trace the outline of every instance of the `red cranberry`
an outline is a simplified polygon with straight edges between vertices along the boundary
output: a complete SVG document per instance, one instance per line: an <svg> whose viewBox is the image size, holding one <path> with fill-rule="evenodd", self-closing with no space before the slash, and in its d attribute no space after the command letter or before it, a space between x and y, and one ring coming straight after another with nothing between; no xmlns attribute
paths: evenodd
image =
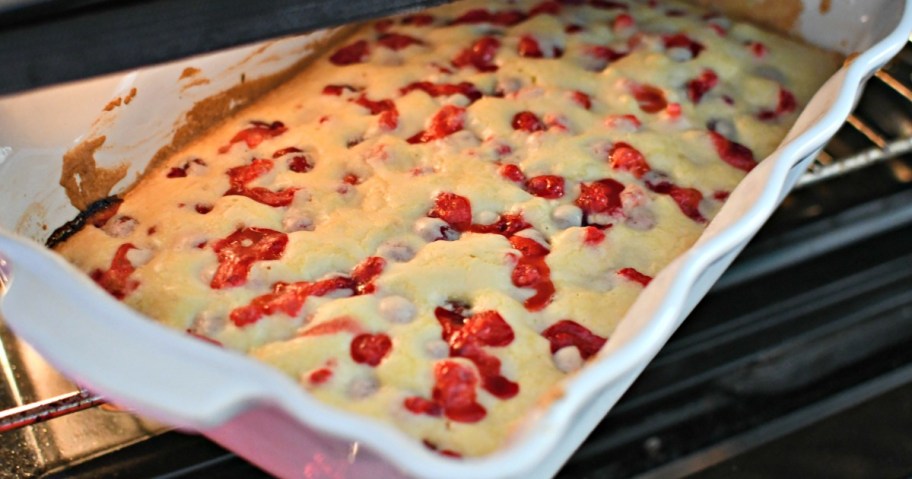
<svg viewBox="0 0 912 479"><path fill-rule="evenodd" d="M373 367L377 366L389 353L392 348L392 342L388 335L382 333L376 334L363 333L354 337L350 345L350 353L353 360L357 363L366 364Z"/></svg>
<svg viewBox="0 0 912 479"><path fill-rule="evenodd" d="M652 277L641 273L633 268L623 268L617 271L618 275L624 278L638 283L645 287L652 281Z"/></svg>
<svg viewBox="0 0 912 479"><path fill-rule="evenodd" d="M543 131L546 129L544 123L533 113L529 111L522 111L515 114L511 122L513 129L524 131L530 133L539 131Z"/></svg>
<svg viewBox="0 0 912 479"><path fill-rule="evenodd" d="M287 127L280 121L276 121L269 123L258 121L252 121L251 126L239 132L232 138L228 144L219 148L219 153L227 153L235 143L245 142L249 148L255 148L263 141L280 135L287 131Z"/></svg>
<svg viewBox="0 0 912 479"><path fill-rule="evenodd" d="M587 359L597 353L604 345L607 339L593 333L587 328L569 319L559 321L546 329L541 334L550 342L551 346L550 350L552 354L564 347L571 346L575 346L579 351L582 358Z"/></svg>
<svg viewBox="0 0 912 479"><path fill-rule="evenodd" d="M591 226L586 227L583 240L586 245L593 246L597 245L601 243L605 240L606 236L605 232L598 228Z"/></svg>
<svg viewBox="0 0 912 479"><path fill-rule="evenodd" d="M366 40L360 40L338 49L330 58L330 62L336 65L341 66L349 65L362 62L366 60L369 53L369 48Z"/></svg>
<svg viewBox="0 0 912 479"><path fill-rule="evenodd" d="M383 33L377 40L378 44L395 51L399 51L412 45L423 45L424 42L411 36L397 33Z"/></svg>
<svg viewBox="0 0 912 479"><path fill-rule="evenodd" d="M685 34L681 33L673 35L667 35L663 37L663 43L666 49L677 48L685 48L689 50L692 58L697 58L700 53L706 48L703 45L695 41Z"/></svg>
<svg viewBox="0 0 912 479"><path fill-rule="evenodd" d="M673 186L668 193L677 204L680 210L688 217L699 223L704 223L708 220L699 212L699 205L703 198L701 193L697 190L693 188L686 188L677 186Z"/></svg>
<svg viewBox="0 0 912 479"><path fill-rule="evenodd" d="M538 41L530 35L524 35L520 40L518 46L518 53L521 57L532 58L542 58L544 54L541 49Z"/></svg>
<svg viewBox="0 0 912 479"><path fill-rule="evenodd" d="M290 156L287 160L287 165L290 170L297 173L305 173L313 169L314 165L312 160L301 150L295 147L290 147L278 150L272 154L274 160L283 156Z"/></svg>
<svg viewBox="0 0 912 479"><path fill-rule="evenodd" d="M462 51L452 60L452 64L458 68L463 68L469 66L475 67L478 71L485 72L491 72L495 71L499 68L493 64L494 58L500 46L500 41L493 37L483 37L478 40L470 47Z"/></svg>
<svg viewBox="0 0 912 479"><path fill-rule="evenodd" d="M526 180L526 187L529 192L535 196L541 197L547 199L557 199L563 197L564 193L565 181L563 177L554 175L541 175Z"/></svg>
<svg viewBox="0 0 912 479"><path fill-rule="evenodd" d="M525 183L525 176L521 170L517 165L511 164L505 164L500 167L500 174L505 178L511 181L518 183Z"/></svg>
<svg viewBox="0 0 912 479"><path fill-rule="evenodd" d="M722 160L734 167L745 171L749 171L753 169L757 163L754 158L752 151L744 145L730 140L715 131L710 131L709 134L714 147Z"/></svg>
<svg viewBox="0 0 912 479"><path fill-rule="evenodd" d="M282 257L289 238L283 233L269 229L253 227L245 227L237 230L226 238L217 241L212 247L217 256L219 265L210 283L212 289L221 289L244 285L253 263L260 261L276 260Z"/></svg>
<svg viewBox="0 0 912 479"><path fill-rule="evenodd" d="M574 91L570 94L573 101L585 109L590 111L592 104L591 99L589 95L580 91Z"/></svg>
<svg viewBox="0 0 912 479"><path fill-rule="evenodd" d="M415 14L404 17L401 21L402 24L405 25L424 26L429 25L434 22L434 17L428 14Z"/></svg>
<svg viewBox="0 0 912 479"><path fill-rule="evenodd" d="M626 4L621 2L609 0L590 0L589 3L592 7L599 9L616 10L628 10L629 6Z"/></svg>
<svg viewBox="0 0 912 479"><path fill-rule="evenodd" d="M272 160L266 159L254 159L252 163L228 169L229 182L231 186L223 195L228 196L244 196L260 203L275 207L288 206L292 201L297 190L293 188L287 188L277 191L273 191L263 187L248 187L249 183L272 170L274 164Z"/></svg>
<svg viewBox="0 0 912 479"><path fill-rule="evenodd" d="M637 178L642 178L642 176L651 170L644 156L637 149L626 143L622 142L618 142L612 148L609 154L610 163L614 169L628 171Z"/></svg>
<svg viewBox="0 0 912 479"><path fill-rule="evenodd" d="M637 101L641 110L647 113L657 113L665 109L667 105L667 101L664 92L660 89L654 86L634 83L630 88L631 93Z"/></svg>
<svg viewBox="0 0 912 479"><path fill-rule="evenodd" d="M452 105L446 105L439 110L431 120L428 129L418 133L407 140L410 143L424 143L448 136L462 129L465 116L465 109Z"/></svg>
<svg viewBox="0 0 912 479"><path fill-rule="evenodd" d="M447 192L439 194L435 200L435 204L428 214L429 217L439 218L445 221L457 230L461 232L466 231L471 227L472 217L471 205L468 199L462 196Z"/></svg>
<svg viewBox="0 0 912 479"><path fill-rule="evenodd" d="M136 247L128 242L119 246L112 259L109 268L106 270L96 269L90 273L90 277L101 287L118 300L122 300L139 286L139 281L130 278L131 274L135 271L135 268L127 258L127 253Z"/></svg>
<svg viewBox="0 0 912 479"><path fill-rule="evenodd" d="M461 82L456 84L433 83L426 81L414 82L400 89L400 93L404 95L415 90L421 90L433 97L461 94L470 100L470 103L482 98L482 94L472 83L466 82Z"/></svg>
<svg viewBox="0 0 912 479"><path fill-rule="evenodd" d="M529 17L533 16L545 14L550 15L558 15L561 9L561 5L557 1L549 0L545 0L533 7L529 12Z"/></svg>
<svg viewBox="0 0 912 479"><path fill-rule="evenodd" d="M475 9L467 12L452 21L453 25L465 24L489 23L502 26L511 26L519 23L523 21L527 18L526 14L517 10L505 10L492 13L491 11L484 9Z"/></svg>
<svg viewBox="0 0 912 479"><path fill-rule="evenodd" d="M321 368L314 371L309 374L308 379L311 384L317 385L322 384L326 382L331 378L333 373L330 369L326 368Z"/></svg>
<svg viewBox="0 0 912 479"><path fill-rule="evenodd" d="M778 102L775 110L763 110L758 114L758 118L765 121L775 120L781 116L794 112L797 108L797 101L794 95L789 91L780 87L778 98Z"/></svg>
<svg viewBox="0 0 912 479"><path fill-rule="evenodd" d="M688 82L687 85L688 98L694 103L699 103L703 96L718 84L718 77L714 71L710 69L705 69L700 76Z"/></svg>
<svg viewBox="0 0 912 479"><path fill-rule="evenodd" d="M355 92L361 90L357 88L350 85L344 84L331 84L325 86L322 91L323 95L337 96L341 96L345 91Z"/></svg>
<svg viewBox="0 0 912 479"><path fill-rule="evenodd" d="M625 186L618 181L608 178L589 183L581 183L581 189L580 196L576 199L575 204L580 207L586 215L605 213L611 214L621 210L621 200L620 195Z"/></svg>

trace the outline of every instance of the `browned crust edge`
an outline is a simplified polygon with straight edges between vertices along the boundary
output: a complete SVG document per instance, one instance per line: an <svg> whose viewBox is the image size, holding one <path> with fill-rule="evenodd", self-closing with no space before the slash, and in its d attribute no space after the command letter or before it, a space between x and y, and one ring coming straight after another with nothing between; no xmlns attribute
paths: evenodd
<svg viewBox="0 0 912 479"><path fill-rule="evenodd" d="M303 59L278 72L248 81L242 73L240 83L228 89L199 101L184 115L181 123L175 125L170 143L162 147L153 155L142 174L138 175L135 181L118 195L122 196L129 192L142 177L161 166L171 156L187 146L219 123L242 110L259 98L291 78L310 64L316 55L306 55ZM109 197L115 184L126 176L129 165L124 163L113 168L98 167L94 157L95 152L104 145L106 136L97 136L84 141L65 153L62 160L62 169L59 183L64 189L72 205L83 213L94 203ZM349 35L356 26L342 27L325 39L315 42L312 48L314 52L330 47ZM125 99L118 98L103 109L108 112L122 103L129 104L137 92L134 87ZM184 68L181 79L200 71L191 67Z"/></svg>
<svg viewBox="0 0 912 479"><path fill-rule="evenodd" d="M176 127L170 143L157 151L150 160L144 171L134 183L123 192L124 195L130 191L139 179L162 166L168 158L189 145L217 125L243 110L255 101L284 83L309 66L315 59L316 53L337 44L352 33L358 25L342 28L325 39L315 42L310 54L288 67L276 73L250 80L241 75L240 83L226 90L196 102L190 110L185 113L183 123Z"/></svg>

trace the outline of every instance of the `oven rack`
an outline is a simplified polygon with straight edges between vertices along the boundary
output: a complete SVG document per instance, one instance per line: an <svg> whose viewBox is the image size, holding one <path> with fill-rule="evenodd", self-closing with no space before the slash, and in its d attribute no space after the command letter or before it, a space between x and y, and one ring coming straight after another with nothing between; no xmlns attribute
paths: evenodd
<svg viewBox="0 0 912 479"><path fill-rule="evenodd" d="M800 188L835 177L843 176L853 171L878 163L887 161L912 152L912 120L905 118L908 136L888 141L870 120L865 120L857 113L851 113L845 124L858 132L870 143L868 147L854 154L834 159L826 148L816 157L814 162L798 181L795 188ZM882 69L875 73L874 77L897 94L903 100L901 104L912 108L912 89L886 70ZM902 54L912 57L912 37L906 47ZM912 176L912 171L907 170L900 174Z"/></svg>
<svg viewBox="0 0 912 479"><path fill-rule="evenodd" d="M864 98L834 138L818 155L806 173L801 176L796 186L797 191L844 177L853 172L879 164L885 164L899 183L912 183L912 163L902 159L912 153L912 104L912 36L910 41L899 55L883 69L877 72L868 85L865 97L875 94L881 97L887 94L890 111L898 112L898 116L884 114L882 101L872 103ZM18 393L17 380L8 351L17 346L10 344L12 335L0 335L0 373L12 391L12 396L18 405L0 412L0 435L56 418L101 406L115 410L116 406L109 405L101 396L78 386L76 390L38 401L28 402ZM738 270L721 278L718 289L745 279L727 280L726 276L738 276ZM883 229L867 228L866 235L874 235L893 225L884 225ZM761 274L755 271L751 277Z"/></svg>

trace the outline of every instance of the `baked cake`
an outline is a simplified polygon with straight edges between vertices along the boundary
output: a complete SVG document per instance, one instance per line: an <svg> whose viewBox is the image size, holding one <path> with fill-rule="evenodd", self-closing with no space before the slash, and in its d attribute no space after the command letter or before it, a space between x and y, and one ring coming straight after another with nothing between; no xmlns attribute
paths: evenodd
<svg viewBox="0 0 912 479"><path fill-rule="evenodd" d="M803 106L838 65L832 54L683 3L628 0L497 2L468 1L367 24L317 58L308 69L169 159L57 249L115 297L166 325L248 354L285 372L316 397L337 407L390 422L442 454L475 456L493 452L552 386L596 354L642 289L667 263L690 247L742 177L777 146Z"/></svg>

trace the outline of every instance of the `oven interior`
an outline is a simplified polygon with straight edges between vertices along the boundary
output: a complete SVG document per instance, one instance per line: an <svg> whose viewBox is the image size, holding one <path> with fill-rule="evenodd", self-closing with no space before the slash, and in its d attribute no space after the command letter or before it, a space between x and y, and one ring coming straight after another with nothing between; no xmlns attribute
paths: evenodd
<svg viewBox="0 0 912 479"><path fill-rule="evenodd" d="M766 477L770 476L895 477L912 475L912 311L912 47L910 42L898 57L871 79L857 109L766 225L630 389L564 467L557 477ZM175 431L114 407L62 377L0 324L0 477L90 477L183 476L254 477L265 474L204 438Z"/></svg>

